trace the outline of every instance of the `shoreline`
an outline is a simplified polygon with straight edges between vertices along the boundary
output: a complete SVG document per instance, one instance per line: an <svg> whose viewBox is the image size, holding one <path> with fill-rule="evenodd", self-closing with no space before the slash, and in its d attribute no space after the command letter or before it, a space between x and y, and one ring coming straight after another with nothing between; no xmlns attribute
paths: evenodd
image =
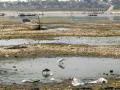
<svg viewBox="0 0 120 90"><path fill-rule="evenodd" d="M83 85L81 85L73 86L71 82L73 80L67 79L69 80L64 80L61 82L56 82L54 81L50 83L32 82L34 83L27 82L22 84L18 84L14 83L10 85L0 84L0 90L107 90L105 89L109 88L107 89L112 88L111 90L116 89L114 90L118 90L120 89L119 80L120 79L115 80L115 78L109 78L108 81L108 83L101 83L91 84L87 83Z"/></svg>

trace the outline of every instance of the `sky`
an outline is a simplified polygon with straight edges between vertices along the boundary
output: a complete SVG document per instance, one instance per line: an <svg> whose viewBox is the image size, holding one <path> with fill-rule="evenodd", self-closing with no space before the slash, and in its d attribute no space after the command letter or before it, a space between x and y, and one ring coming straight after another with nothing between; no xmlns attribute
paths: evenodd
<svg viewBox="0 0 120 90"><path fill-rule="evenodd" d="M16 0L0 0L1 1L18 1ZM67 0L59 0L62 1L69 1ZM22 1L27 1L25 0L19 0Z"/></svg>
<svg viewBox="0 0 120 90"><path fill-rule="evenodd" d="M18 1L16 0L0 0L1 1ZM19 0L22 1L27 1L25 0Z"/></svg>

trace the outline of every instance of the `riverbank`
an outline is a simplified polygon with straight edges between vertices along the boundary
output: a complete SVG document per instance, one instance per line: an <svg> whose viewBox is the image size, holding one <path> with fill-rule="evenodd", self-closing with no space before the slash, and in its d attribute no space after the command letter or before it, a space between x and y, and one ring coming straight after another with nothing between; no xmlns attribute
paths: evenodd
<svg viewBox="0 0 120 90"><path fill-rule="evenodd" d="M74 86L71 84L71 80L70 79L68 80L64 80L61 82L54 82L54 81L50 83L41 83L37 82L29 83L30 82L26 83L20 84L15 84L15 83L11 85L2 85L1 83L0 88L0 90L115 90L113 89L118 90L120 89L120 84L119 79L115 80L115 78L110 79L112 80L108 80L108 83L103 83L89 84Z"/></svg>

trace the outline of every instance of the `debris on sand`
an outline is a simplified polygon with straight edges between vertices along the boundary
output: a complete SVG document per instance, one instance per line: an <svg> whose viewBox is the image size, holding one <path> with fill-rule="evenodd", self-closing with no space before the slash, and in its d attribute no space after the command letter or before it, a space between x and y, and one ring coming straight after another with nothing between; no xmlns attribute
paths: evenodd
<svg viewBox="0 0 120 90"><path fill-rule="evenodd" d="M25 79L20 82L25 83L39 83L41 81L39 80L25 80Z"/></svg>
<svg viewBox="0 0 120 90"><path fill-rule="evenodd" d="M102 83L100 84L104 83L108 83L108 80L102 77L97 80L89 82L91 84Z"/></svg>
<svg viewBox="0 0 120 90"><path fill-rule="evenodd" d="M73 86L85 85L84 84L83 82L79 82L81 81L75 77L74 77L71 83Z"/></svg>

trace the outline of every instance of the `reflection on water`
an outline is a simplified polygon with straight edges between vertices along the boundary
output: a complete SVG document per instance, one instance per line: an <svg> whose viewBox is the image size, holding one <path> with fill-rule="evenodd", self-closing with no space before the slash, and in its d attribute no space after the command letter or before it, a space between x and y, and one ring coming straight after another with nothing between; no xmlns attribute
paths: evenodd
<svg viewBox="0 0 120 90"><path fill-rule="evenodd" d="M72 44L82 44L97 45L120 45L120 37L119 36L117 37L77 37L67 36L69 37L66 36L64 37L55 37L54 40L39 40L25 39L16 39L4 40L0 40L0 46L16 45L29 44L34 44L49 43L57 43Z"/></svg>
<svg viewBox="0 0 120 90"><path fill-rule="evenodd" d="M23 59L19 59L17 60L13 58L14 59L4 60L6 59L1 59L0 62L1 70L3 67L5 71L6 70L5 74L1 74L0 77L0 81L9 82L15 82L19 83L24 79L43 79L41 71L46 68L49 68L53 73L53 77L57 79L68 79L70 77L86 78L89 77L95 77L105 72L109 72L109 70L113 69L114 71L115 72L120 74L120 63L119 59L107 58L101 58L83 57L62 57L65 59L64 64L65 68L63 69L61 69L58 65L58 61L59 57L55 58L41 58L29 59L27 58ZM16 67L17 70L15 70L15 68L12 67ZM10 73L13 72L13 74Z"/></svg>

